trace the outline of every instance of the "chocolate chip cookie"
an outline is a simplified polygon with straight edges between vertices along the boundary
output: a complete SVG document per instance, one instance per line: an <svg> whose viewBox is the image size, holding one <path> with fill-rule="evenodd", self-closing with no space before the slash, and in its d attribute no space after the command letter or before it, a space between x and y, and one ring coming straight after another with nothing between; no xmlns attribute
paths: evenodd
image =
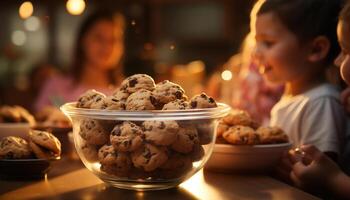
<svg viewBox="0 0 350 200"><path fill-rule="evenodd" d="M158 147L154 145L146 143L144 146L131 154L132 161L135 167L141 168L145 170L147 172L155 170L166 162L168 158L166 151L167 151L165 147Z"/></svg>
<svg viewBox="0 0 350 200"><path fill-rule="evenodd" d="M97 90L88 90L80 96L76 105L76 107L81 108L91 108L92 105L97 103L103 99L104 97L105 99L105 95L101 93L96 91Z"/></svg>
<svg viewBox="0 0 350 200"><path fill-rule="evenodd" d="M151 91L144 89L142 89L135 92L128 97L126 104L126 110L155 110L157 103L157 101Z"/></svg>
<svg viewBox="0 0 350 200"><path fill-rule="evenodd" d="M177 133L179 129L179 126L176 121L145 121L142 125L144 131L145 139L149 142L153 143L157 145L166 146L172 144L177 138Z"/></svg>
<svg viewBox="0 0 350 200"><path fill-rule="evenodd" d="M212 108L217 107L216 101L211 97L210 97L204 93L199 94L201 95L195 95L190 101L190 106L192 109L201 108Z"/></svg>
<svg viewBox="0 0 350 200"><path fill-rule="evenodd" d="M145 74L136 74L126 78L121 84L120 89L125 91L131 94L141 89L150 90L148 91L153 91L155 87L155 83L152 77L149 76Z"/></svg>
<svg viewBox="0 0 350 200"><path fill-rule="evenodd" d="M111 143L115 149L115 150L125 152L130 152L135 150L139 148L143 143L144 139L143 132L141 128L135 124L131 122L126 121L121 124L116 125L111 132L110 139Z"/></svg>
<svg viewBox="0 0 350 200"><path fill-rule="evenodd" d="M23 159L32 157L32 152L26 140L23 139L19 137L9 136L10 137L5 137L0 140L0 159Z"/></svg>
<svg viewBox="0 0 350 200"><path fill-rule="evenodd" d="M222 137L228 142L232 144L239 145L252 145L259 144L259 136L255 131L255 130L250 127L238 125L237 126L233 126L229 128L226 132L223 133Z"/></svg>
<svg viewBox="0 0 350 200"><path fill-rule="evenodd" d="M109 133L105 130L104 126L102 126L98 120L88 119L82 119L80 122L80 129L79 133L82 138L89 144L96 145L102 145L106 144L109 140Z"/></svg>

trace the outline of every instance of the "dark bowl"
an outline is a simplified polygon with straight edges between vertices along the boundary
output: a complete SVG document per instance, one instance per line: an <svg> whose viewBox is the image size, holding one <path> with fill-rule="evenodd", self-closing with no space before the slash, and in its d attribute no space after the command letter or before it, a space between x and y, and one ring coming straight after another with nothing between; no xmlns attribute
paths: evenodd
<svg viewBox="0 0 350 200"><path fill-rule="evenodd" d="M46 159L0 159L0 178L3 179L19 179L23 180L28 179L41 179L45 177L45 175L49 170L51 166L51 162L61 159L59 157L48 160Z"/></svg>

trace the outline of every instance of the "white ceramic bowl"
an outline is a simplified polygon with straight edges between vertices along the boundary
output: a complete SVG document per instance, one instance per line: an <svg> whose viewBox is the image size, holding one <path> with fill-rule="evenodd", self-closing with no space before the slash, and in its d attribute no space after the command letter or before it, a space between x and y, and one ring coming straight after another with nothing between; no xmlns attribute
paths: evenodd
<svg viewBox="0 0 350 200"><path fill-rule="evenodd" d="M0 123L0 139L4 137L11 136L15 136L20 137L26 139L28 138L28 134L30 130L30 124L28 123Z"/></svg>
<svg viewBox="0 0 350 200"><path fill-rule="evenodd" d="M218 107L214 108L201 109L179 110L174 111L166 110L138 111L114 111L76 108L74 103L67 103L61 107L62 111L72 120L73 128L73 136L76 149L80 158L87 168L102 180L116 187L135 190L155 190L164 189L177 186L184 181L189 178L202 168L209 158L212 152L215 143L216 133L216 127L220 118L226 115L231 108L225 104L218 103ZM103 130L110 133L114 126L126 121L133 122L137 127L145 121L158 121L162 122L169 121L175 121L179 126L189 128L195 131L198 135L199 141L198 148L193 147L191 151L180 155L179 153L173 151L172 146L158 146L159 149L165 150L169 161L173 162L173 166L177 166L179 159L171 156L177 155L187 161L175 168L166 168L162 165L154 169L146 170L141 168L134 163L130 164L131 157L136 151L144 149L146 145L157 146L144 139L142 145L137 149L130 152L120 151L114 149L114 155L124 156L124 163L125 169L116 165L111 166L103 164L99 157L96 156L98 150L102 146L94 146L87 152L86 142L81 135L81 123L84 121L93 121L103 127ZM106 167L117 167L112 171Z"/></svg>
<svg viewBox="0 0 350 200"><path fill-rule="evenodd" d="M279 161L284 152L288 151L292 145L291 143L283 143L279 144L275 144L253 145L252 146L246 145L215 144L215 146L212 155L204 168L214 171L227 172L267 172L271 170Z"/></svg>

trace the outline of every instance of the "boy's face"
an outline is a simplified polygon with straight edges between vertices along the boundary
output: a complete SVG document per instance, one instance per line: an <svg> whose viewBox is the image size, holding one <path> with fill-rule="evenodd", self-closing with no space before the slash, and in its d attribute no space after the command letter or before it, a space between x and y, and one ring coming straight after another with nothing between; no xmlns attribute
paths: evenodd
<svg viewBox="0 0 350 200"><path fill-rule="evenodd" d="M265 14L258 15L256 23L256 49L255 56L260 66L260 70L269 81L276 83L286 83L298 79L300 75L302 75L305 69L305 65L307 58L307 49L298 40L297 36L287 29L273 13L263 13Z"/></svg>
<svg viewBox="0 0 350 200"><path fill-rule="evenodd" d="M350 27L348 23L344 23L344 21L340 21L338 24L338 28L337 30L339 42L340 45L342 50L340 54L335 61L335 64L340 67L341 76L349 86L350 84Z"/></svg>

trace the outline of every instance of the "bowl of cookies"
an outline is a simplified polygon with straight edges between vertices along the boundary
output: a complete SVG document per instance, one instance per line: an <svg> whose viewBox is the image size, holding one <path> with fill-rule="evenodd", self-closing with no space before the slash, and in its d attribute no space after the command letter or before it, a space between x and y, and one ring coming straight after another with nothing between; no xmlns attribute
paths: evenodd
<svg viewBox="0 0 350 200"><path fill-rule="evenodd" d="M67 103L61 107L62 111L72 120L74 143L79 156L86 167L103 181L115 187L136 190L157 190L175 187L193 175L202 168L210 156L214 147L216 132L216 128L219 119L228 114L230 107L225 104L215 102L215 100L204 93L196 95L189 100L181 86L168 80L156 84L150 76L143 74L136 74L125 79L117 90L109 97L92 89L81 95L77 102Z"/></svg>
<svg viewBox="0 0 350 200"><path fill-rule="evenodd" d="M26 139L16 136L11 136L3 137L0 141L0 177L4 179L24 179L43 178L50 168L51 161L60 160L61 148L60 141L54 136L48 132L35 130L31 130L26 138Z"/></svg>
<svg viewBox="0 0 350 200"><path fill-rule="evenodd" d="M292 145L289 141L287 134L279 127L264 127L255 122L247 112L242 110L231 110L231 112L225 117L220 120L217 131L217 138L213 153L206 166L206 169L214 171L225 172L231 172L264 173L273 170L273 167L278 164L282 155L290 149Z"/></svg>

